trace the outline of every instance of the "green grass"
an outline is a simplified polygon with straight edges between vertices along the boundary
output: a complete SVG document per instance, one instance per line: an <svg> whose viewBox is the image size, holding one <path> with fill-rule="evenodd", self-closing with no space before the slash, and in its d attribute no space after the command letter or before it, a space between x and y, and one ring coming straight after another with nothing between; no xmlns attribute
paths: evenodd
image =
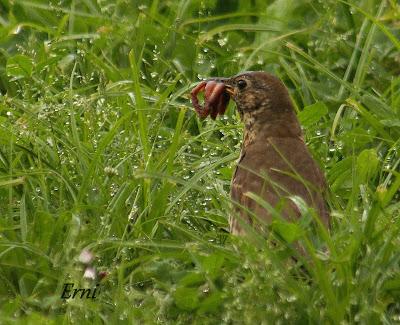
<svg viewBox="0 0 400 325"><path fill-rule="evenodd" d="M331 1L224 1L142 1L140 6L134 1L43 1L1 0L0 11L0 323L47 324L74 323L151 323L182 324L338 323L388 324L400 322L400 67L400 6L395 0ZM304 130L308 146L325 171L330 188L329 203L334 224L329 234L314 221L316 216L304 206L304 217L296 224L275 221L267 240L254 232L250 241L228 235L230 177L239 153L242 126L231 103L223 119L199 121L190 105L188 93L199 78L232 75L244 70L266 70L279 76L289 89ZM85 247L95 254L94 267L109 273L100 283L102 290L97 299L60 299L64 282L72 282L81 287L93 287L97 282L83 279L84 268L77 258ZM301 266L292 261L294 240L299 240L311 256Z"/></svg>

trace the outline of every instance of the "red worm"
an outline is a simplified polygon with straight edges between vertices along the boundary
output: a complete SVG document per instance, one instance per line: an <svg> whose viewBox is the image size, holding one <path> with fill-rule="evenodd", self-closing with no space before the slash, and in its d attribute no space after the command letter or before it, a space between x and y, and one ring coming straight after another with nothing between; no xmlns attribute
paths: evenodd
<svg viewBox="0 0 400 325"><path fill-rule="evenodd" d="M225 85L223 82L216 80L201 81L191 92L191 96L192 104L198 114L202 119L210 115L212 119L216 118L218 114L222 115L225 111L229 101L229 94L225 90ZM204 106L199 105L198 95L203 89L205 93L204 98Z"/></svg>

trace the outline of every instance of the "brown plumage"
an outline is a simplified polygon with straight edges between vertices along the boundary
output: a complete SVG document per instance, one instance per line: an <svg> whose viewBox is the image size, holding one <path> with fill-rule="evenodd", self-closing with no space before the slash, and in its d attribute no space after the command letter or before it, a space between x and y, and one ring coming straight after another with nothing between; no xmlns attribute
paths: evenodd
<svg viewBox="0 0 400 325"><path fill-rule="evenodd" d="M193 106L200 117L204 118L210 115L214 119L220 114L224 113L230 97L234 100L244 125L243 143L239 160L231 182L231 197L234 203L234 214L230 219L230 228L232 233L241 234L245 232L243 222L250 224L258 228L254 223L253 214L270 224L272 219L270 210L264 208L247 194L252 193L268 203L286 219L295 220L300 217L300 211L290 197L298 196L315 209L324 224L329 227L329 217L323 195L326 185L324 176L308 150L304 142L301 129L287 90L283 83L277 78L264 72L246 72L230 78L213 78L198 84L191 92ZM204 107L200 105L197 96L200 91L205 91L205 100Z"/></svg>
<svg viewBox="0 0 400 325"><path fill-rule="evenodd" d="M243 143L239 160L231 182L231 198L235 202L234 215L230 219L230 228L232 233L241 235L244 231L239 218L251 225L254 220L246 210L246 208L269 223L271 219L270 213L245 194L249 192L253 192L278 210L284 218L294 220L300 216L300 212L297 206L287 197L295 195L301 197L309 206L314 207L325 225L329 227L329 217L323 195L326 186L324 176L317 164L312 157L304 142L300 125L296 116L287 90L283 83L277 78L264 72L247 72L223 81L229 94L235 102L244 125Z"/></svg>

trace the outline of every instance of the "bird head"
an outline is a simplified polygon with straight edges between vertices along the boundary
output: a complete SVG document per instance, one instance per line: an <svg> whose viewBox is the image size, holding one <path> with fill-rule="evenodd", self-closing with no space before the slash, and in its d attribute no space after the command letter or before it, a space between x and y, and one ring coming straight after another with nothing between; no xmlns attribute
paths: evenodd
<svg viewBox="0 0 400 325"><path fill-rule="evenodd" d="M252 116L256 115L261 117L265 115L269 116L273 115L277 118L282 113L293 112L293 107L287 90L283 83L276 77L270 74L260 71L251 72L253 71L239 74L227 79L220 79L225 85L225 90L235 102L242 120L248 115Z"/></svg>

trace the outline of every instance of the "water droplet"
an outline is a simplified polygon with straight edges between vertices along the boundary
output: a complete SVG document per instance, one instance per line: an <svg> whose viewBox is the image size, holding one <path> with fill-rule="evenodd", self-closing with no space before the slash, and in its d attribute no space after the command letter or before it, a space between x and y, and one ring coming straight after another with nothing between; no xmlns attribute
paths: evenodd
<svg viewBox="0 0 400 325"><path fill-rule="evenodd" d="M228 38L226 37L222 38L221 38L217 40L218 44L222 47L226 45L228 41Z"/></svg>

